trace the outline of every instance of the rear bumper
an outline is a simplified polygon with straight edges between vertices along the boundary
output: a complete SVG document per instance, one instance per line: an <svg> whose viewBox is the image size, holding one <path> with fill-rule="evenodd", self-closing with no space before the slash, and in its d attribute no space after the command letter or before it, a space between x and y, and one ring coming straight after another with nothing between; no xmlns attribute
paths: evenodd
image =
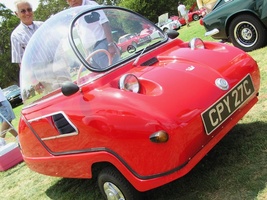
<svg viewBox="0 0 267 200"><path fill-rule="evenodd" d="M207 31L205 34L205 36L212 36L219 33L219 30L216 28L210 31Z"/></svg>

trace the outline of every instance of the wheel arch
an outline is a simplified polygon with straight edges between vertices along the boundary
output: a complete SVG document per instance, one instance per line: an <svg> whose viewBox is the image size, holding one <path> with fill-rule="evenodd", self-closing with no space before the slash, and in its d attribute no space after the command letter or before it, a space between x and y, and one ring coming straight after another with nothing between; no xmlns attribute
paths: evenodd
<svg viewBox="0 0 267 200"><path fill-rule="evenodd" d="M138 185L137 181L136 183L136 178L134 174L131 173L131 171L129 171L126 169L124 169L125 166L121 168L121 166L117 166L114 164L110 162L104 161L106 162L101 162L93 163L93 165L91 167L91 174L93 179L97 179L98 175L99 177L100 172L106 168L111 167L115 169L131 184L135 189L139 190L141 189L137 187Z"/></svg>
<svg viewBox="0 0 267 200"><path fill-rule="evenodd" d="M97 178L100 172L105 168L110 167L114 168L122 174L122 176L135 187L137 186L137 179L138 179L132 170L131 170L126 166L122 163L117 163L115 160L114 164L112 161L99 161L101 162L96 162L92 164L91 169L91 177L93 178Z"/></svg>
<svg viewBox="0 0 267 200"><path fill-rule="evenodd" d="M107 167L112 167L116 168L112 163L108 162L96 162L98 163L93 163L92 167L91 165L91 169L92 177L95 178L96 178L101 170Z"/></svg>
<svg viewBox="0 0 267 200"><path fill-rule="evenodd" d="M229 16L225 21L225 32L227 36L228 40L229 38L229 29L230 25L234 18L238 17L236 16L246 15L250 15L258 19L259 22L266 28L267 28L262 22L260 19L259 15L257 13L250 10L245 10L235 13L234 14Z"/></svg>

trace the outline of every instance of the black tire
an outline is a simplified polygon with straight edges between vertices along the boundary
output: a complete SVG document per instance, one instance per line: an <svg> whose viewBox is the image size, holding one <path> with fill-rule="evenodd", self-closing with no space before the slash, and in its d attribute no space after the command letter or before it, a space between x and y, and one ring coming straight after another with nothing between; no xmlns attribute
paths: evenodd
<svg viewBox="0 0 267 200"><path fill-rule="evenodd" d="M115 200L139 200L143 199L142 194L133 187L124 177L118 170L112 167L106 167L99 173L98 178L98 185L103 196L108 200L110 199ZM106 194L108 193L109 195Z"/></svg>
<svg viewBox="0 0 267 200"><path fill-rule="evenodd" d="M194 21L197 21L201 18L196 14L194 14L192 17Z"/></svg>
<svg viewBox="0 0 267 200"><path fill-rule="evenodd" d="M267 37L266 36L267 32L265 28L259 20L255 17L251 15L245 14L247 15L240 15L233 19L229 27L229 36L230 40L233 44L235 46L247 52L260 48L266 45L267 41Z"/></svg>
<svg viewBox="0 0 267 200"><path fill-rule="evenodd" d="M168 30L168 28L164 28L163 31L165 34Z"/></svg>

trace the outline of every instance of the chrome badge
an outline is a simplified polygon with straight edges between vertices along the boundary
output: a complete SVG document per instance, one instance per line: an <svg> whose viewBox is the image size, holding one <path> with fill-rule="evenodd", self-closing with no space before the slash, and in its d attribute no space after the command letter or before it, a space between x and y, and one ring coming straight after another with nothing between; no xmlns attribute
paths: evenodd
<svg viewBox="0 0 267 200"><path fill-rule="evenodd" d="M215 81L216 86L221 89L224 90L228 90L229 89L229 85L227 81L225 79L221 78L217 78Z"/></svg>

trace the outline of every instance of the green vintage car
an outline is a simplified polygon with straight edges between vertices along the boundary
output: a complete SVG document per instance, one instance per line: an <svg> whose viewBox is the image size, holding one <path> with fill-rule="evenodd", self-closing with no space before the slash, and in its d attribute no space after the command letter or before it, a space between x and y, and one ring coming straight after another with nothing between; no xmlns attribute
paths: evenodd
<svg viewBox="0 0 267 200"><path fill-rule="evenodd" d="M207 15L203 19L203 24L206 30L206 36L212 36L212 38L217 39L224 41L231 42L235 46L245 51L251 51L262 47L267 44L267 0L218 0L215 5L212 11Z"/></svg>

